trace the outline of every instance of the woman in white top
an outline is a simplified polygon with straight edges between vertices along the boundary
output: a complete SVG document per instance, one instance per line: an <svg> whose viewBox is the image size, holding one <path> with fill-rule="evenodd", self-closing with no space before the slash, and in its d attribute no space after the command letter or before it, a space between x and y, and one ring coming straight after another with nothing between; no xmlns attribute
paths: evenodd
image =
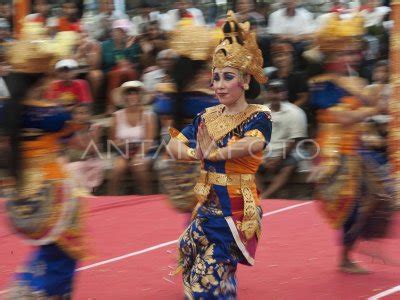
<svg viewBox="0 0 400 300"><path fill-rule="evenodd" d="M120 180L129 168L138 189L141 193L147 194L151 193L151 156L147 155L154 144L154 140L156 136L156 119L154 115L151 111L146 111L142 105L140 93L144 85L139 81L130 81L122 84L118 91L119 96L122 101L125 108L119 110L113 113L111 132L111 138L119 154L116 158L113 164L112 173L109 181L108 192L111 195L117 195L118 193Z"/></svg>

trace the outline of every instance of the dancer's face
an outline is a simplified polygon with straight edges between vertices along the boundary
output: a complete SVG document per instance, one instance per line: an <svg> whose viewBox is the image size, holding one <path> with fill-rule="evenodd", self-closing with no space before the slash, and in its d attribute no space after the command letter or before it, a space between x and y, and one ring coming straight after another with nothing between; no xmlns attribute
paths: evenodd
<svg viewBox="0 0 400 300"><path fill-rule="evenodd" d="M212 86L218 99L220 103L228 106L233 104L237 101L244 96L244 80L238 69L233 68L229 67L223 68L215 68L213 72Z"/></svg>

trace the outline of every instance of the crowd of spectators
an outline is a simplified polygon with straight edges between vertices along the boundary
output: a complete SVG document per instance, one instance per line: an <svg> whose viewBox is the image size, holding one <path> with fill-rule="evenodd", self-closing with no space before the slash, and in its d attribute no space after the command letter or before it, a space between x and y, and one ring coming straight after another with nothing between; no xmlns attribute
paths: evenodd
<svg viewBox="0 0 400 300"><path fill-rule="evenodd" d="M124 173L129 170L140 189L133 192L152 193L152 163L149 154L154 152L160 133L158 116L152 112L151 107L157 84L170 81L171 68L178 55L168 47L169 33L174 30L181 18L191 18L195 24L212 27L221 24L223 12L214 2L203 5L206 1L175 1L172 7L154 7L145 3L127 13L116 9L112 1L102 1L98 9L89 8L83 9L75 0L66 0L58 7L45 0L34 0L31 13L25 17L25 21L41 23L52 37L59 31L75 31L80 37L73 56L57 62L42 97L57 101L71 110L73 116L82 122L103 125L102 134L114 142L119 150L128 139L130 161L118 152L109 167L108 194L117 194L122 192L119 188ZM314 34L326 21L333 12L345 19L358 12L365 20L366 32L363 51L351 54L357 57L355 65L349 67L349 71L362 77L370 83L368 88L378 97L389 97L388 55L390 27L390 7L377 0L364 0L360 3L341 1L322 2L316 11L309 10L310 3L301 3L296 0L287 0L277 3L248 0L238 0L233 3L239 21L249 21L256 34L263 53L265 71L270 83L264 86L261 95L256 101L270 106L274 120L270 154L260 171L274 174L275 178L264 191L264 197L270 197L286 183L297 167L299 158L292 152L299 140L314 136L316 127L313 109L309 104L308 78L322 71L319 61L310 62L305 57L313 42ZM14 40L12 6L5 2L0 5L0 75L5 77L9 69L4 57L4 45ZM68 156L71 162L79 161L77 154L85 153L84 141L94 139L96 143L101 143L98 127L88 126L72 140ZM84 171L99 166L99 162L92 159L85 165L75 166L75 171L84 176L89 173L95 177L85 183L88 188L93 189L99 186L104 176L101 171L89 172ZM0 76L0 98L9 97L6 86ZM146 140L145 155L137 147L142 140Z"/></svg>

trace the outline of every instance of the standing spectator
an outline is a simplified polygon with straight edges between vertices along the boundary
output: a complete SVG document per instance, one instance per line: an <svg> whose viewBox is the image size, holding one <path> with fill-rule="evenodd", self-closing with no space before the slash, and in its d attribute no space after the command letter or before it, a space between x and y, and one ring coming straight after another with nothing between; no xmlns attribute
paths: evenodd
<svg viewBox="0 0 400 300"><path fill-rule="evenodd" d="M58 80L51 82L47 89L46 93L45 98L55 100L61 104L71 109L73 108L73 106L79 103L90 103L93 101L87 81L78 79L75 79L76 73L76 69L78 68L78 64L75 60L71 59L65 59L56 63L55 68L57 74Z"/></svg>
<svg viewBox="0 0 400 300"><path fill-rule="evenodd" d="M305 74L299 71L294 70L294 50L290 43L277 43L272 45L271 49L272 63L276 70L269 74L270 79L281 79L284 83L286 87L288 93L287 98L288 101L304 109L308 101L308 88L307 79Z"/></svg>
<svg viewBox="0 0 400 300"><path fill-rule="evenodd" d="M268 187L262 192L261 199L269 198L285 185L296 168L300 159L298 155L296 146L299 140L307 137L307 123L305 113L295 105L287 101L287 92L284 82L280 80L271 80L268 89L268 100L270 101L268 105L271 110L272 124L272 135L270 143L268 145L268 156L260 167L260 186L265 185L261 176L267 172L270 174L274 174L274 178Z"/></svg>
<svg viewBox="0 0 400 300"><path fill-rule="evenodd" d="M107 113L111 113L113 110L113 106L111 100L111 91L119 86L124 82L137 79L138 77L138 73L136 69L140 57L141 51L140 45L135 42L135 38L128 35L131 28L131 23L127 20L118 20L113 22L112 38L102 43L101 48L101 60L103 73L107 75Z"/></svg>
<svg viewBox="0 0 400 300"><path fill-rule="evenodd" d="M289 42L297 44L305 40L308 40L312 38L310 35L313 30L313 15L305 9L297 7L297 0L285 0L284 4L284 8L278 10L270 14L269 21L269 30L271 34L276 35L279 40L289 41Z"/></svg>

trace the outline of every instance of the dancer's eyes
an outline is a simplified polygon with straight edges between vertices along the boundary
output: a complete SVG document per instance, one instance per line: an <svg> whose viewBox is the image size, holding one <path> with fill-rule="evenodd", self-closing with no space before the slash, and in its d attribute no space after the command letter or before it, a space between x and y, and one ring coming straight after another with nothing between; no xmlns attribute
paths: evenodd
<svg viewBox="0 0 400 300"><path fill-rule="evenodd" d="M235 77L235 75L231 73L224 73L224 80L229 81L233 80Z"/></svg>
<svg viewBox="0 0 400 300"><path fill-rule="evenodd" d="M223 75L222 75L224 80L229 81L233 80L236 77L235 74L229 73L223 73ZM213 76L213 80L216 81L220 81L221 79L220 74L216 73Z"/></svg>

